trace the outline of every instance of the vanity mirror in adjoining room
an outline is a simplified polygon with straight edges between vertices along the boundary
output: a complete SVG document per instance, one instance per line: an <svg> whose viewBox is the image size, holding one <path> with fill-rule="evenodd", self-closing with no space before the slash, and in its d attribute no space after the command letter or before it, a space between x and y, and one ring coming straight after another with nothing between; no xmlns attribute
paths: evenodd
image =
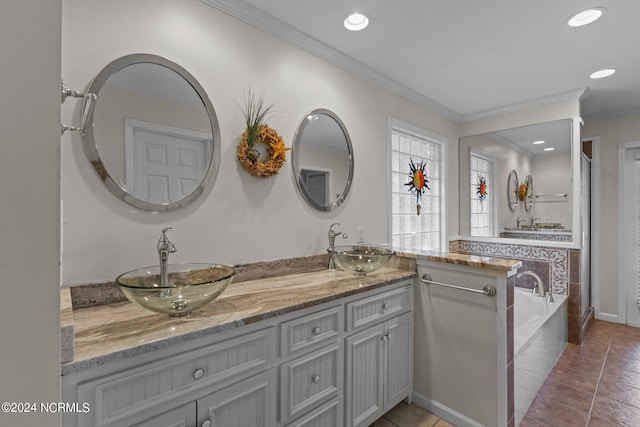
<svg viewBox="0 0 640 427"><path fill-rule="evenodd" d="M178 209L193 201L212 184L219 164L220 134L217 118L212 103L203 88L189 72L179 65L159 56L147 54L133 54L116 59L107 65L92 82L88 91L98 96L92 109L86 103L83 109L87 124L83 137L85 151L94 169L111 193L128 204L145 211L166 211Z"/></svg>
<svg viewBox="0 0 640 427"><path fill-rule="evenodd" d="M460 138L459 159L460 181L459 203L460 209L460 235L487 238L506 238L571 242L574 225L574 187L572 154L575 138L572 119L559 120Z"/></svg>
<svg viewBox="0 0 640 427"><path fill-rule="evenodd" d="M332 111L325 109L316 109L305 116L297 130L292 147L292 165L293 177L298 189L306 203L313 208L320 211L330 211L335 209L344 202L349 192L353 178L354 164L353 150L348 131L341 119Z"/></svg>

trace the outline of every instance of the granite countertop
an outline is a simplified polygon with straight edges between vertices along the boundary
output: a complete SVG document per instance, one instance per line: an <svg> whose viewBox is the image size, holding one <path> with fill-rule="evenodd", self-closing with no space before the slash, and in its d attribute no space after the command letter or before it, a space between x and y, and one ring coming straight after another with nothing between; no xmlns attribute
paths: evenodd
<svg viewBox="0 0 640 427"><path fill-rule="evenodd" d="M427 260L467 266L492 270L508 272L515 271L522 266L522 262L517 260L484 256L472 255L457 253L433 251L411 251L395 250L396 254L405 258L413 257Z"/></svg>
<svg viewBox="0 0 640 427"><path fill-rule="evenodd" d="M69 323L68 316L72 313L73 347L72 360L62 364L63 375L166 347L229 329L370 290L416 277L415 271L387 266L367 276L356 276L340 270L323 270L236 282L232 282L219 298L192 313L189 317L174 318L149 311L129 302L120 302L70 310L66 309L65 321ZM63 294L69 289L62 289Z"/></svg>

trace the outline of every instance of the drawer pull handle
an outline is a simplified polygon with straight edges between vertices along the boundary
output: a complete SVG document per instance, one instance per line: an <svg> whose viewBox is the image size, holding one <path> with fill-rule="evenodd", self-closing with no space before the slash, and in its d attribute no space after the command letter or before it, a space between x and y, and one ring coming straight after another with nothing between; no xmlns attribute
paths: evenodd
<svg viewBox="0 0 640 427"><path fill-rule="evenodd" d="M202 424L201 427L212 427L212 421L208 419L209 420L205 420Z"/></svg>
<svg viewBox="0 0 640 427"><path fill-rule="evenodd" d="M384 303L382 306L383 310L385 310L385 311L389 309L390 307L389 303Z"/></svg>
<svg viewBox="0 0 640 427"><path fill-rule="evenodd" d="M314 327L312 331L313 335L316 336L320 335L321 331L321 328L319 327Z"/></svg>
<svg viewBox="0 0 640 427"><path fill-rule="evenodd" d="M320 379L320 376L319 375L316 375L312 376L312 382L316 384L319 383Z"/></svg>
<svg viewBox="0 0 640 427"><path fill-rule="evenodd" d="M193 378L197 380L201 379L204 375L204 370L200 368L198 369L196 369L193 374Z"/></svg>

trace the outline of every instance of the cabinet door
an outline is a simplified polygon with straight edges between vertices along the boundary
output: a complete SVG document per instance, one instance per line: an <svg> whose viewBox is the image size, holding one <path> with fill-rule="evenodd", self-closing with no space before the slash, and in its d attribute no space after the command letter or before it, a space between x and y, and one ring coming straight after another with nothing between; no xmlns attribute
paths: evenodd
<svg viewBox="0 0 640 427"><path fill-rule="evenodd" d="M384 325L381 324L370 328L347 338L346 342L347 360L346 403L346 425L353 426L365 426L383 414L384 399L383 394L383 374L384 364L383 343Z"/></svg>
<svg viewBox="0 0 640 427"><path fill-rule="evenodd" d="M384 353L386 358L385 365L385 378L384 382L385 390L385 404L384 411L386 412L410 394L412 387L413 349L412 351L413 331L412 313L408 313L390 320L385 323L387 339L384 343L388 350Z"/></svg>
<svg viewBox="0 0 640 427"><path fill-rule="evenodd" d="M276 423L276 387L275 368L254 376L248 379L227 387L197 401L198 426L207 427L274 427Z"/></svg>
<svg viewBox="0 0 640 427"><path fill-rule="evenodd" d="M159 415L153 417L134 425L134 427L192 427L196 425L196 402L191 402L184 405Z"/></svg>

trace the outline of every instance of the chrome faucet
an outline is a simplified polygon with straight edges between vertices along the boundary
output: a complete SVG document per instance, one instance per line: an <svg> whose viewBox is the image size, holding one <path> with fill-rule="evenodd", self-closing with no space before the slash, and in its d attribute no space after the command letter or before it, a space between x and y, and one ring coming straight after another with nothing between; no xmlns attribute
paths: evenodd
<svg viewBox="0 0 640 427"><path fill-rule="evenodd" d="M520 278L526 275L532 276L535 280L534 286L532 292L540 297L545 297L545 292L543 280L535 272L531 271L524 271L524 272L517 274L516 278ZM549 291L547 295L547 302L554 302L553 296L551 291L549 287Z"/></svg>
<svg viewBox="0 0 640 427"><path fill-rule="evenodd" d="M330 227L328 234L329 245L328 252L335 251L335 238L341 234L344 240L349 236L343 232L336 232L333 227L341 223L333 223ZM335 269L335 264L334 266L333 258L330 256L328 269Z"/></svg>
<svg viewBox="0 0 640 427"><path fill-rule="evenodd" d="M536 220L540 220L540 218L537 218L532 216L530 219L530 224L533 229L534 223Z"/></svg>
<svg viewBox="0 0 640 427"><path fill-rule="evenodd" d="M168 227L163 229L160 237L157 244L157 248L159 257L160 273L160 287L166 287L168 283L167 265L168 263L169 254L177 252L177 250L173 242L168 239L166 232L171 230L174 228Z"/></svg>
<svg viewBox="0 0 640 427"><path fill-rule="evenodd" d="M520 227L520 223L524 221L525 221L525 219L518 216L516 219L516 228L519 229Z"/></svg>

